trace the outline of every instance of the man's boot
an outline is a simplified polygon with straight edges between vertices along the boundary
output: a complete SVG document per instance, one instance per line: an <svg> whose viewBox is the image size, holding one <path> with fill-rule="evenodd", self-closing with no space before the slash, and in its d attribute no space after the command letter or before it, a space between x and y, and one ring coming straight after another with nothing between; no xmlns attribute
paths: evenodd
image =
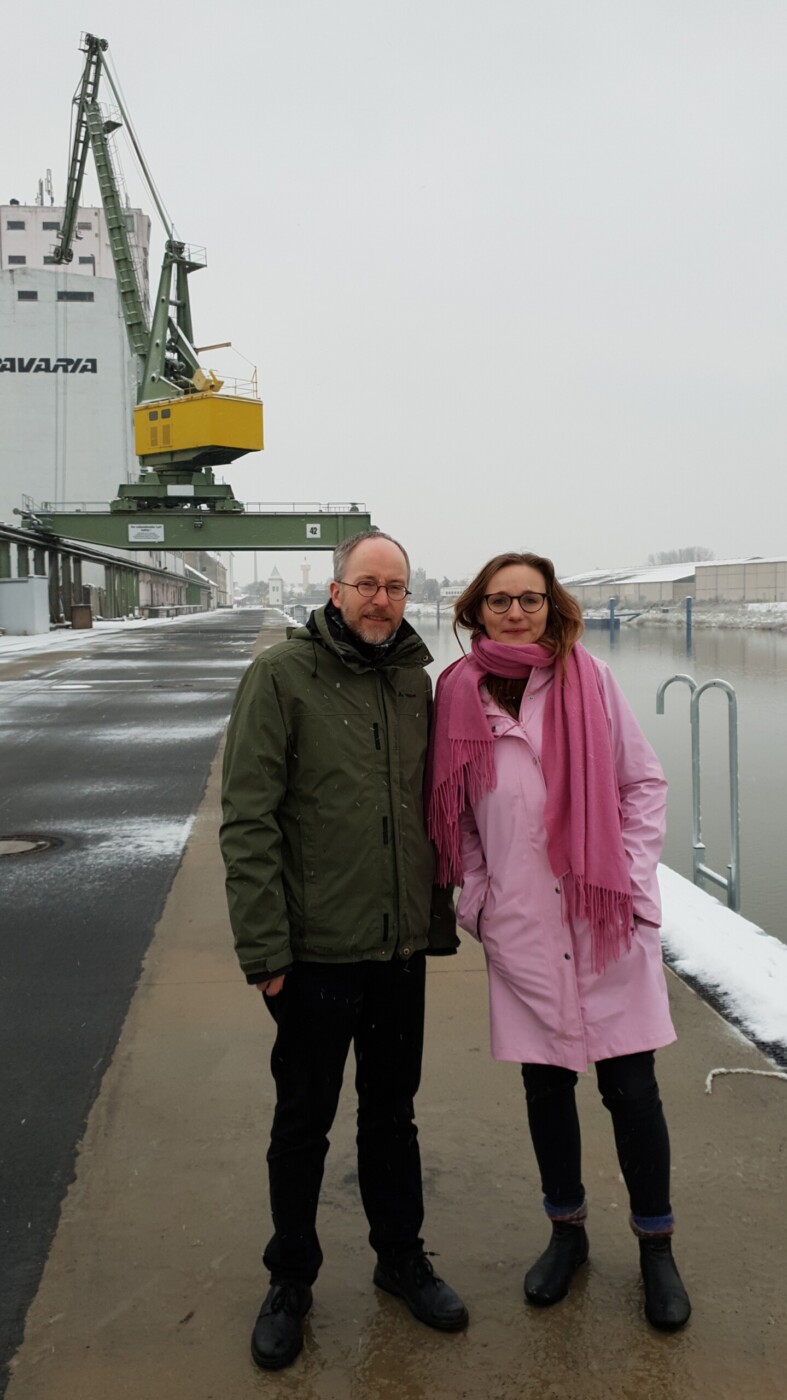
<svg viewBox="0 0 787 1400"><path fill-rule="evenodd" d="M662 1330L675 1330L685 1325L691 1315L691 1304L672 1256L670 1235L654 1235L639 1239L640 1263L645 1292L645 1315L650 1324Z"/></svg>
<svg viewBox="0 0 787 1400"><path fill-rule="evenodd" d="M303 1283L283 1282L273 1283L263 1303L254 1328L251 1341L251 1353L256 1366L266 1370L277 1370L292 1363L303 1347L303 1320L312 1305L312 1289Z"/></svg>
<svg viewBox="0 0 787 1400"><path fill-rule="evenodd" d="M459 1331L468 1325L468 1315L466 1307L454 1290L436 1275L429 1259L421 1250L399 1259L379 1260L374 1270L373 1281L377 1287L403 1300L417 1319L429 1326L442 1331Z"/></svg>
<svg viewBox="0 0 787 1400"><path fill-rule="evenodd" d="M526 1300L537 1306L549 1306L562 1300L567 1294L573 1273L588 1259L588 1239L584 1225L561 1221L552 1221L552 1238L547 1248L525 1276L524 1289Z"/></svg>

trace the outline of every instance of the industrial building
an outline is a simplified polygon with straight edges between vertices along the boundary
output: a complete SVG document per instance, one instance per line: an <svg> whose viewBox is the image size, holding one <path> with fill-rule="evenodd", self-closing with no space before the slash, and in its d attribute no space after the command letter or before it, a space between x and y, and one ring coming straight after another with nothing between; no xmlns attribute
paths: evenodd
<svg viewBox="0 0 787 1400"><path fill-rule="evenodd" d="M562 578L561 582L585 609L606 608L613 597L618 607L645 609L678 606L691 596L698 606L728 603L787 602L787 556L777 557L676 563L645 568L594 571Z"/></svg>
<svg viewBox="0 0 787 1400"><path fill-rule="evenodd" d="M88 206L78 210L73 262L57 265L53 253L64 209L43 203L43 186L39 187L39 202L29 206L13 200L0 206L0 526L20 527L17 509L69 505L79 510L106 509L121 485L138 479L132 420L137 391L136 367L123 320L104 210ZM110 586L104 566L86 558L79 574L77 598L72 571L49 582L51 617L67 617L70 603L90 601L96 611L112 616L129 608L143 612L226 604L230 601L225 563L215 556L188 560L172 551L104 551L136 566L130 592ZM150 221L140 208L123 211L134 258L134 270L144 305L148 309ZM52 552L25 547L10 536L0 547L0 578L52 571Z"/></svg>

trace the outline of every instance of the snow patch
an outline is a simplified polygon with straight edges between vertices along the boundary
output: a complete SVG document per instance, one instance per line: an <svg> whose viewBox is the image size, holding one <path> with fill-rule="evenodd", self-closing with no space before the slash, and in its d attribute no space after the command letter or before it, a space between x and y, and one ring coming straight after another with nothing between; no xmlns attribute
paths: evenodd
<svg viewBox="0 0 787 1400"><path fill-rule="evenodd" d="M678 973L694 979L717 996L725 1007L757 1042L767 1045L780 1044L787 1048L787 945L729 909L712 896L666 866L660 864L658 872L663 904L662 942L670 963Z"/></svg>

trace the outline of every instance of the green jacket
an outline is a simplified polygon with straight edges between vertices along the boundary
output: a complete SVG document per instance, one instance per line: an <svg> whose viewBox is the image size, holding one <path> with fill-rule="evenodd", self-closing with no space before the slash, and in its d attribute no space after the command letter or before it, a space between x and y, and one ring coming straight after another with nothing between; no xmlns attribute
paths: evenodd
<svg viewBox="0 0 787 1400"><path fill-rule="evenodd" d="M230 918L240 964L249 980L260 980L299 960L337 963L405 957L420 949L452 953L457 945L450 891L438 891L432 908L434 856L424 828L422 787L432 686L424 668L432 659L418 635L404 622L392 651L374 666L351 643L333 638L321 607L306 626L293 630L286 641L268 648L251 664L239 687L229 725L224 760L222 843Z"/></svg>

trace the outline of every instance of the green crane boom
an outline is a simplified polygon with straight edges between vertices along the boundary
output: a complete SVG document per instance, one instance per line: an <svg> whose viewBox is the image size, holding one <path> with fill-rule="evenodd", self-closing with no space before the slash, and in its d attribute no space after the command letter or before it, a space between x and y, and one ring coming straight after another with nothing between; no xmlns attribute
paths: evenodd
<svg viewBox="0 0 787 1400"><path fill-rule="evenodd" d="M64 213L59 239L54 250L54 262L69 264L73 258L73 240L87 157L88 147L92 146L117 280L122 311L132 351L141 359L138 376L141 385L150 342L150 330L137 279L134 260L107 137L118 124L104 120L97 98L107 41L86 33L84 47L87 55L83 77L75 104L77 110Z"/></svg>

